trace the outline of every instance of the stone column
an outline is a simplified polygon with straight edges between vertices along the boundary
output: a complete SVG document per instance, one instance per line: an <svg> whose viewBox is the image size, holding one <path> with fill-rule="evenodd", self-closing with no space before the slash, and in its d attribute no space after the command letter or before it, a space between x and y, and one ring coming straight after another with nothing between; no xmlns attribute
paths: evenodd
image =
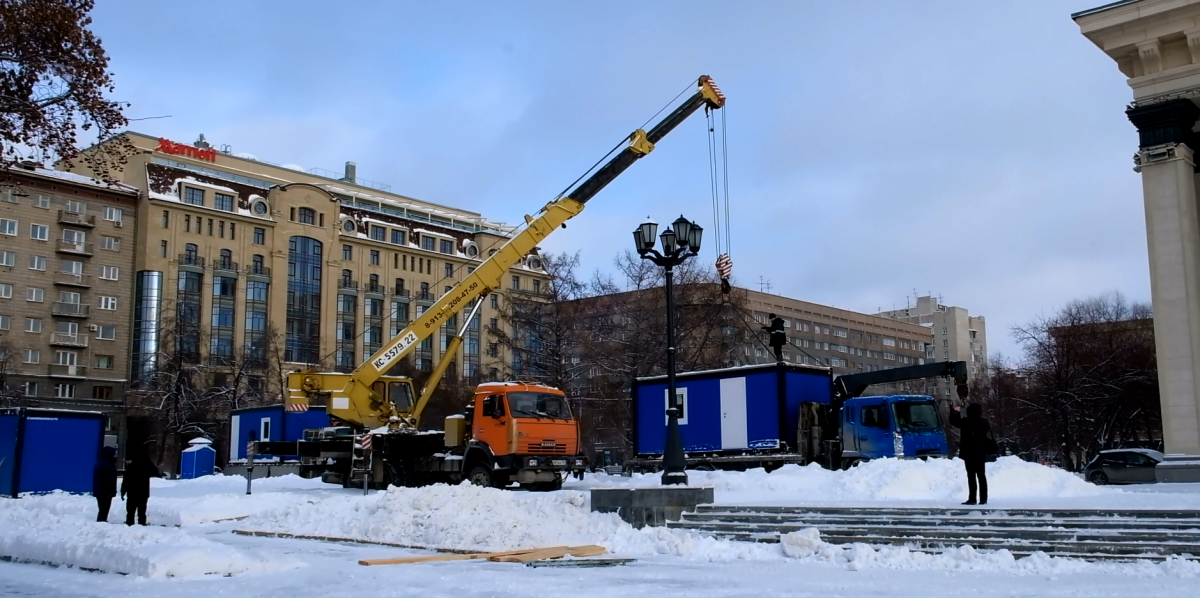
<svg viewBox="0 0 1200 598"><path fill-rule="evenodd" d="M1200 222L1198 218L1194 155L1192 147L1198 139L1192 130L1200 111L1191 100L1181 99L1131 109L1126 113L1139 132L1139 150L1135 161L1142 176L1153 304L1158 373L1167 461L1160 465L1157 473L1159 481L1200 481Z"/></svg>

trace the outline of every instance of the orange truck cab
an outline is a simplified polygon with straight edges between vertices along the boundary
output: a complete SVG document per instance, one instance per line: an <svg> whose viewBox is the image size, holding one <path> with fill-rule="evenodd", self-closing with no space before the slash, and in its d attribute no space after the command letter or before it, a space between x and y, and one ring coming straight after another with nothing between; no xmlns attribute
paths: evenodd
<svg viewBox="0 0 1200 598"><path fill-rule="evenodd" d="M467 479L478 485L505 487L514 481L531 490L551 490L559 488L567 475L584 470L586 461L580 450L578 424L573 418L565 394L556 388L527 382L496 382L480 384L465 414L469 440L465 449L463 471Z"/></svg>

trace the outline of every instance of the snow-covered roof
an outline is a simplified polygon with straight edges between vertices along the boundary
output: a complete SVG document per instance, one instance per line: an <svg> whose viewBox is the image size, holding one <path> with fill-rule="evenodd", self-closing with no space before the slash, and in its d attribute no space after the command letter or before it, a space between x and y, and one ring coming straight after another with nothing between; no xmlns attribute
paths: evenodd
<svg viewBox="0 0 1200 598"><path fill-rule="evenodd" d="M136 187L120 182L110 185L96 179L74 173L50 169L39 166L32 169L18 166L11 169L11 173L28 174L61 180L77 184L109 190L135 194L139 191Z"/></svg>

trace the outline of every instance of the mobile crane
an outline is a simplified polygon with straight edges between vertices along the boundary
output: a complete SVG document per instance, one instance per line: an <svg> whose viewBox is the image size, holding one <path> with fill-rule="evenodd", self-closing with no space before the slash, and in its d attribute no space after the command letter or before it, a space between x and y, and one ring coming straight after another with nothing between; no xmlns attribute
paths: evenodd
<svg viewBox="0 0 1200 598"><path fill-rule="evenodd" d="M699 109L718 110L725 105L725 97L709 76L700 76L694 93L648 131L639 128L627 137L627 146L570 191L549 202L534 216L525 216L526 226L371 357L350 373L300 372L289 374L285 408L295 411L323 405L333 421L345 424L330 429L305 431L305 439L297 442L258 442L256 449L258 455L300 455L306 474L349 486L368 483L376 487L469 481L478 485L504 487L515 481L532 490L557 489L567 473L581 471L585 464L578 440L578 425L571 415L563 391L546 386L521 382L492 382L478 385L465 413L446 418L443 432L419 432L420 416L472 318L482 298L501 286L503 275L550 234L582 211L586 203L635 162L652 151L661 139ZM470 306L472 310L418 398L409 377L384 375L448 320Z"/></svg>

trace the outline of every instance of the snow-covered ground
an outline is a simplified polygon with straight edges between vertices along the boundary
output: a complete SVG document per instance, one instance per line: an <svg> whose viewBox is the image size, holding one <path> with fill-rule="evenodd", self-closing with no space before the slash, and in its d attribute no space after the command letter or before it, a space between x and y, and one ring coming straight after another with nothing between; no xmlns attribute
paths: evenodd
<svg viewBox="0 0 1200 598"><path fill-rule="evenodd" d="M364 494L293 477L254 481L254 494L246 497L243 477L154 482L149 512L152 528L123 526L123 503L115 503L109 524L95 523L92 498L59 494L0 500L0 555L19 562L0 563L0 594L83 596L154 595L278 595L299 598L369 592L373 595L520 596L564 591L573 595L624 596L632 591L667 596L784 594L830 597L872 595L916 596L976 594L1014 596L1090 595L1095 596L1190 595L1200 575L1199 563L1174 560L1161 563L1092 563L1037 555L1019 559L1004 551L979 551L963 546L935 556L892 547L836 546L823 543L817 530L796 531L779 544L757 544L720 540L694 532L656 528L635 530L611 514L590 513L586 490L594 486L657 486L657 475L629 478L590 475L582 482L571 480L563 491L543 494L445 485ZM966 495L960 462L886 460L869 463L844 473L792 466L772 473L689 472L692 485L714 485L718 502L727 504L892 505L956 505ZM1004 458L989 467L995 507L1200 509L1200 486L1095 487L1066 472ZM356 560L421 552L388 547L234 535L237 528L358 538L417 546L495 550L550 545L597 543L638 562L620 568L552 570L478 561L362 568Z"/></svg>

